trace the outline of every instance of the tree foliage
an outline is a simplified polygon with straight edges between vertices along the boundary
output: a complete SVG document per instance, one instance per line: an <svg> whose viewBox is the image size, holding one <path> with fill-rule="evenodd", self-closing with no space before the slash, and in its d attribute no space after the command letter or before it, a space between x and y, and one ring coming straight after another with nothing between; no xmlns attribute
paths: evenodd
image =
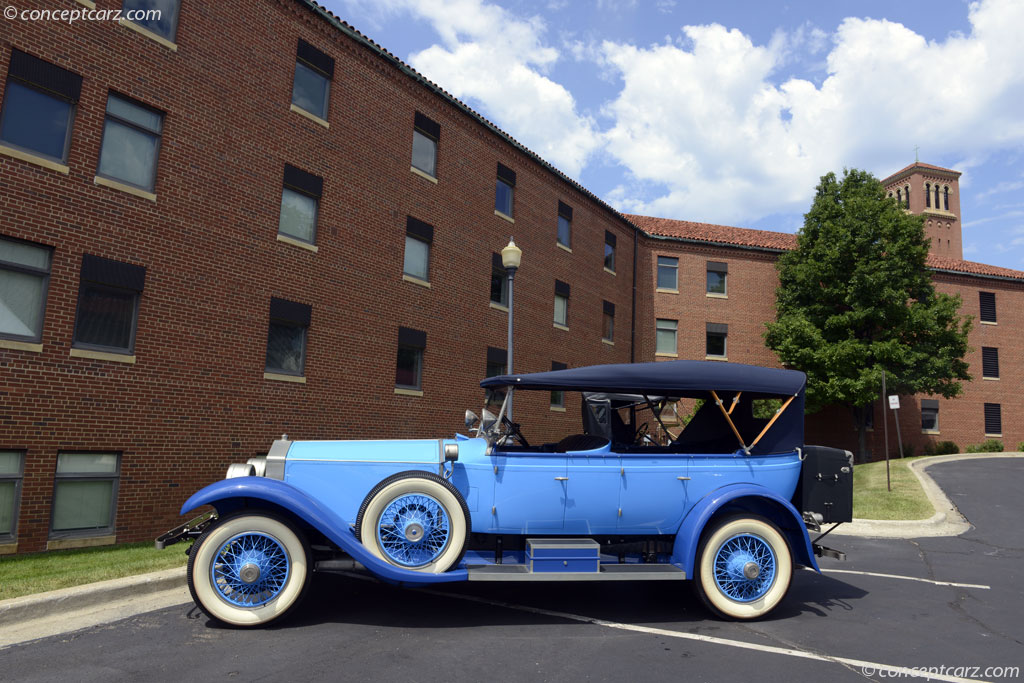
<svg viewBox="0 0 1024 683"><path fill-rule="evenodd" d="M863 444L863 407L879 397L883 369L889 394L937 394L948 398L962 393L962 381L971 380L965 360L971 318L959 315L960 297L936 293L926 265L929 243L924 234L923 217L907 214L870 173L854 169L845 171L841 181L832 172L822 177L813 203L797 236L797 248L778 259L777 319L767 324L766 343L787 366L802 370L808 374L807 405L811 412L830 404L844 404L853 409Z"/></svg>

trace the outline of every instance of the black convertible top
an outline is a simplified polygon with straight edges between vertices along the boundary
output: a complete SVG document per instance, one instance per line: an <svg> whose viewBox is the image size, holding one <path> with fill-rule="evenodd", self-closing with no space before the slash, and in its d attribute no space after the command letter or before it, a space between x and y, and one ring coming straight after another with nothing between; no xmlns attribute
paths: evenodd
<svg viewBox="0 0 1024 683"><path fill-rule="evenodd" d="M675 360L673 361L598 365L528 374L495 376L482 381L481 386L487 388L513 387L521 389L609 392L695 398L707 397L707 391L744 392L772 396L794 396L802 392L806 383L804 372L715 361Z"/></svg>

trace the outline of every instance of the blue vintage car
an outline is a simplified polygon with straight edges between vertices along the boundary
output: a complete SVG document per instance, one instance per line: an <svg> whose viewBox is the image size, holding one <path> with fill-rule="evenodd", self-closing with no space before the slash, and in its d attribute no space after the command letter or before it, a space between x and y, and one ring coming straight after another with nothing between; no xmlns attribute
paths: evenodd
<svg viewBox="0 0 1024 683"><path fill-rule="evenodd" d="M804 373L728 363L678 360L670 362L606 365L488 378L482 382L490 401L481 418L467 410L468 435L447 439L339 441L275 441L267 455L229 468L227 478L195 493L182 507L182 515L207 504L215 510L158 538L158 547L192 537L187 574L192 597L209 617L237 626L260 626L282 616L298 604L316 569L355 569L399 585L462 581L597 581L693 579L698 595L713 612L728 619L754 619L768 614L786 596L796 564L817 570L815 555L843 555L812 543L807 530L849 520L852 512L852 462L849 452L803 444ZM525 391L582 392L581 430L554 443L532 444L511 416L514 394ZM649 431L673 435L662 421L664 408L683 398L703 400L683 430L669 439L654 439Z"/></svg>

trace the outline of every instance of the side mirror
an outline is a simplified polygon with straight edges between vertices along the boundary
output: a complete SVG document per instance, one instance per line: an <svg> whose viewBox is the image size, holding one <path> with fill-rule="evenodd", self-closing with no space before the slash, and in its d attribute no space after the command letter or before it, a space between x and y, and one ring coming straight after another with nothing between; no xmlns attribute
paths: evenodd
<svg viewBox="0 0 1024 683"><path fill-rule="evenodd" d="M467 409L465 413L465 424L466 428L471 430L475 424L479 421L479 417L471 410Z"/></svg>
<svg viewBox="0 0 1024 683"><path fill-rule="evenodd" d="M496 416L485 409L482 412L481 427L480 425L481 431L488 432L493 427L497 420Z"/></svg>

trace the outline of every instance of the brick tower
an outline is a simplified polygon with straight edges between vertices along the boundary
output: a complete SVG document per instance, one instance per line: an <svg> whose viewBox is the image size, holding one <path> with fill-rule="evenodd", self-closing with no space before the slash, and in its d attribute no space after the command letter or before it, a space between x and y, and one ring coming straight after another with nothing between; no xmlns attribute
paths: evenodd
<svg viewBox="0 0 1024 683"><path fill-rule="evenodd" d="M897 198L911 213L925 215L925 233L932 241L930 252L935 255L958 260L963 259L958 178L961 172L916 162L881 181L889 197Z"/></svg>

